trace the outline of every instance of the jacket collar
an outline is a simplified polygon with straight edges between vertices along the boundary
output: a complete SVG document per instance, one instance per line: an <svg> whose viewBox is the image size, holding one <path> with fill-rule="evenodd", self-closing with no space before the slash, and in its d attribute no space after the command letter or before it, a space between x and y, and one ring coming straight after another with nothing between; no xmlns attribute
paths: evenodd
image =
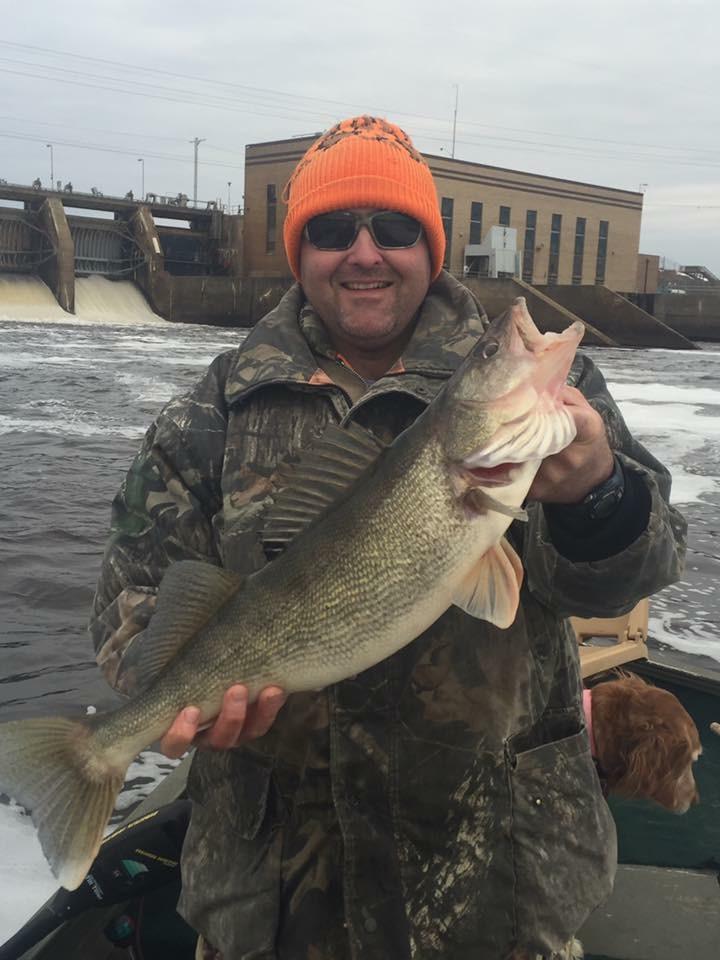
<svg viewBox="0 0 720 960"><path fill-rule="evenodd" d="M232 404L264 385L282 383L312 386L329 385L329 377L318 367L317 354L333 359L337 358L321 320L306 299L299 284L294 284L275 308L257 323L236 353L228 374L225 391L227 403ZM445 379L455 370L487 325L487 318L482 308L467 288L444 271L431 286L421 307L415 329L402 356L392 369L372 387L373 391L399 386L396 378L408 373Z"/></svg>

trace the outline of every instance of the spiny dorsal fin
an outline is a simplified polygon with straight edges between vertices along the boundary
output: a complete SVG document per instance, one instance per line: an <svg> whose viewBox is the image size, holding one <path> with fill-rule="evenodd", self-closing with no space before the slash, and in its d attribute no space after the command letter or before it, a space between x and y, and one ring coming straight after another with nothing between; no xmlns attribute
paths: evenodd
<svg viewBox="0 0 720 960"><path fill-rule="evenodd" d="M161 582L155 611L141 641L142 649L137 664L137 677L140 688L146 688L174 656L209 620L213 615L240 587L244 580L242 576L205 562L193 560L183 560L172 564L165 573Z"/></svg>
<svg viewBox="0 0 720 960"><path fill-rule="evenodd" d="M370 433L352 422L343 428L331 425L316 443L300 453L298 459L284 463L278 472L277 482L282 489L268 513L263 532L263 544L266 554L271 555L281 552L294 537L338 500L377 459L385 446Z"/></svg>

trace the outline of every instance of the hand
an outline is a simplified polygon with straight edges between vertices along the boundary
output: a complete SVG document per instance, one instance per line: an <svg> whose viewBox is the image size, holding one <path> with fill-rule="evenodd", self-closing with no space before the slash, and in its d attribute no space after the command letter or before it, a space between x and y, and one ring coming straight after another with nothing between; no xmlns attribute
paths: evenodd
<svg viewBox="0 0 720 960"><path fill-rule="evenodd" d="M234 685L225 692L220 713L209 728L198 732L199 710L196 706L189 706L182 710L160 742L160 747L163 754L172 759L180 758L191 746L218 750L229 749L262 736L269 730L286 699L284 692L278 687L270 686L263 689L254 703L249 705L247 688L242 685Z"/></svg>
<svg viewBox="0 0 720 960"><path fill-rule="evenodd" d="M614 458L608 442L604 423L600 415L588 402L580 390L565 385L561 394L561 399L575 421L577 431L575 439L562 451L544 460L528 493L528 499L549 503L569 504L578 503L593 489L610 477L614 468Z"/></svg>

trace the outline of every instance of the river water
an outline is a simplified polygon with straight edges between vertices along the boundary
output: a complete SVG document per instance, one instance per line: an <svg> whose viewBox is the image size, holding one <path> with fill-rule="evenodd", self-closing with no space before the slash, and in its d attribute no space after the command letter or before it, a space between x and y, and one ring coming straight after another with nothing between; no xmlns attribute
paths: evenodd
<svg viewBox="0 0 720 960"><path fill-rule="evenodd" d="M0 277L0 721L40 713L75 713L91 705L102 710L116 701L99 676L85 630L108 523L110 503L149 423L171 396L190 386L213 357L240 342L244 332L210 327L169 325L154 315L132 285L93 278L78 281L76 318L68 318L39 280L31 278ZM671 660L700 663L720 674L719 606L714 596L720 565L720 347L707 346L701 351L593 349L591 353L600 365L631 429L674 473L673 499L690 521L688 562L684 581L658 594L651 606L651 643ZM0 872L0 944L55 888L27 817L14 804L0 803L0 846L8 870ZM149 752L133 768L123 807L163 775L170 764Z"/></svg>

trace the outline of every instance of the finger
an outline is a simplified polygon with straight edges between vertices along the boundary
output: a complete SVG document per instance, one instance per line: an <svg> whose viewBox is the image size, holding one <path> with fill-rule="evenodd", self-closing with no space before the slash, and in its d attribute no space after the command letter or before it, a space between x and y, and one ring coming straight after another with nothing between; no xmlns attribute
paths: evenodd
<svg viewBox="0 0 720 960"><path fill-rule="evenodd" d="M202 736L198 744L216 749L229 749L235 746L246 723L248 708L248 691L244 685L234 685L225 692L219 716L214 723Z"/></svg>
<svg viewBox="0 0 720 960"><path fill-rule="evenodd" d="M590 406L585 396L579 389L570 386L566 384L561 387L558 396L558 400L564 407L579 408Z"/></svg>
<svg viewBox="0 0 720 960"><path fill-rule="evenodd" d="M286 696L282 688L271 686L262 690L256 702L250 709L245 727L242 732L241 740L245 741L254 739L265 735L273 724L279 712L286 700Z"/></svg>
<svg viewBox="0 0 720 960"><path fill-rule="evenodd" d="M160 747L163 754L172 759L179 759L190 747L197 733L200 712L197 707L189 706L184 709L176 718L171 726L160 742Z"/></svg>
<svg viewBox="0 0 720 960"><path fill-rule="evenodd" d="M560 389L559 398L564 405L569 406L589 406L587 399L583 393L577 388L566 384Z"/></svg>
<svg viewBox="0 0 720 960"><path fill-rule="evenodd" d="M586 399L579 391L575 390L578 395L579 399L574 398L569 402L565 402L565 407L574 421L576 429L576 435L574 441L565 449L569 450L579 443L593 442L600 437L606 437L605 425L601 415Z"/></svg>

